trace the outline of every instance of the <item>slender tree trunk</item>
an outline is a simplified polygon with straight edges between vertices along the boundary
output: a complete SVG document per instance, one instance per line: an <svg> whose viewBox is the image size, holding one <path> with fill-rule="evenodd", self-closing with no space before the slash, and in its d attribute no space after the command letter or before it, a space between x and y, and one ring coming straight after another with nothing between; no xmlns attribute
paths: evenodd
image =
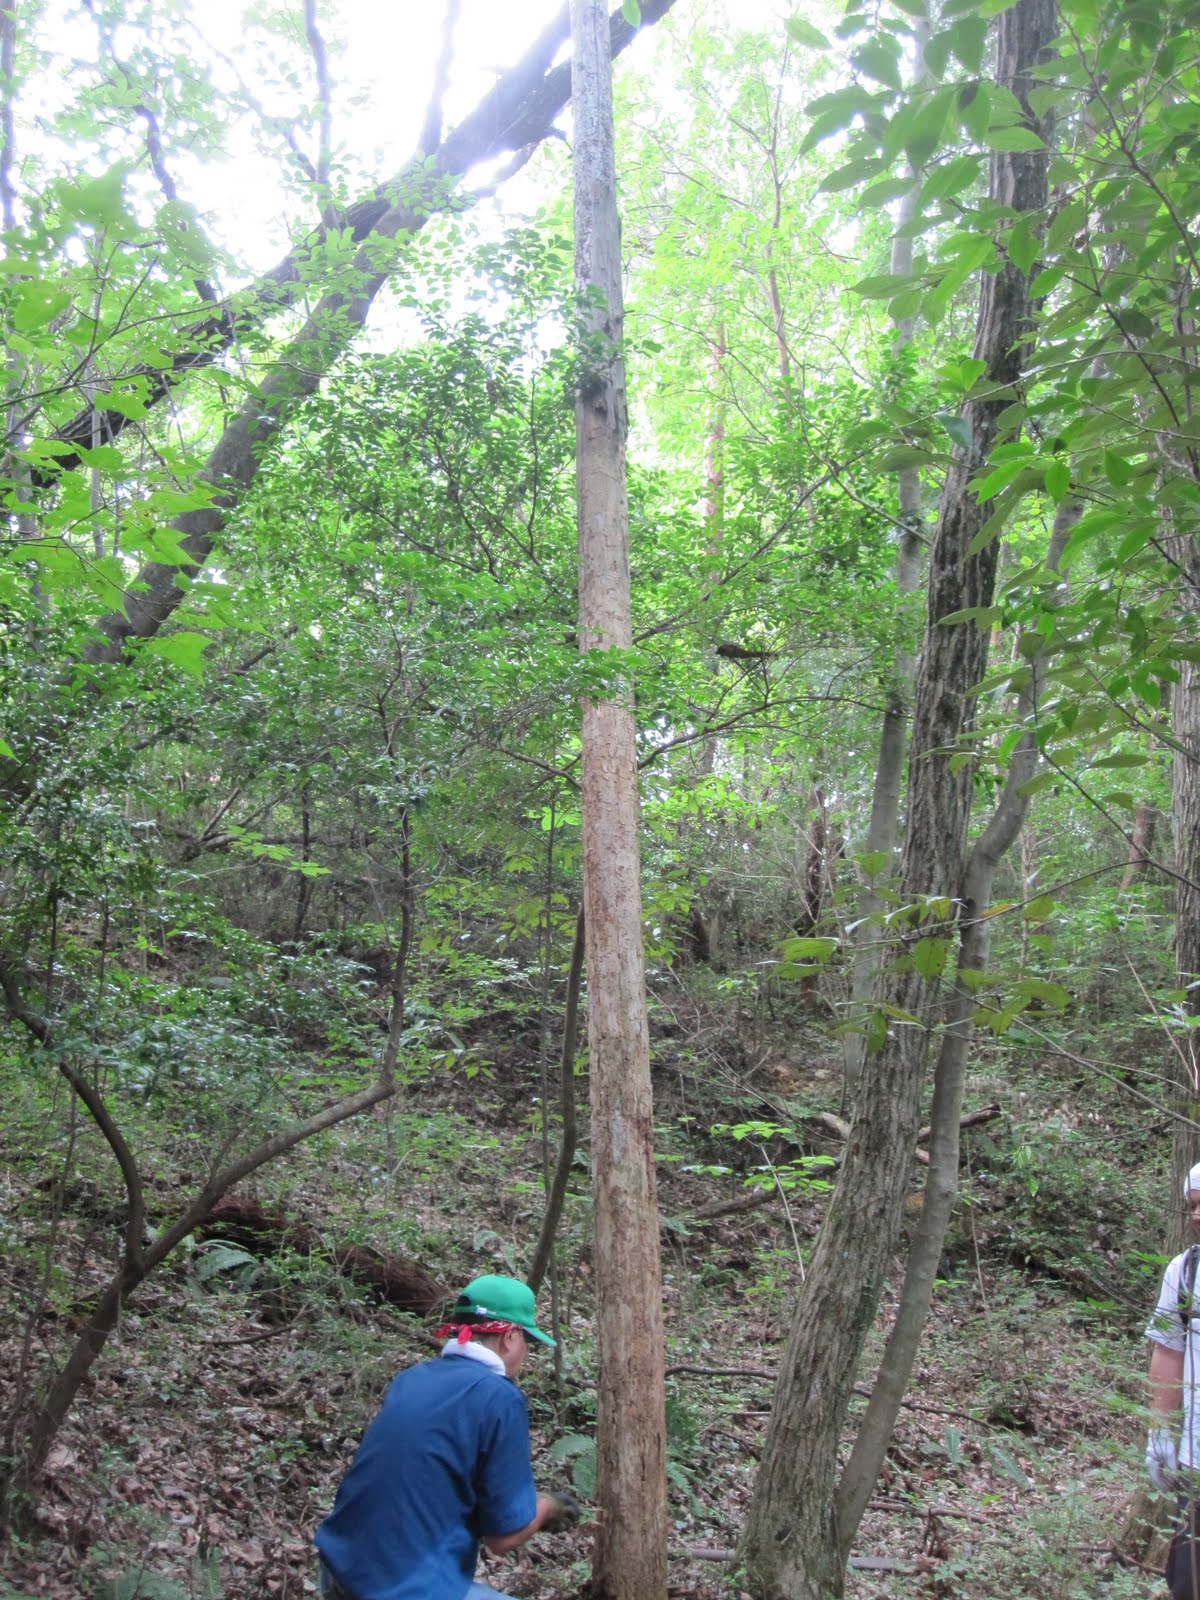
<svg viewBox="0 0 1200 1600"><path fill-rule="evenodd" d="M899 810L910 707L916 664L912 653L901 646L893 660L887 681L868 828L858 852L887 865L864 876L859 896L848 1017L856 1026L843 1035L844 1069L847 1099L859 1080L866 1052L865 1020L880 964L880 931L878 917L883 903L874 883L891 870L898 839ZM903 613L920 581L925 529L919 468L912 464L898 469L895 584L898 606ZM923 174L914 169L912 186L900 200L891 257L891 273L900 275L912 272L913 241L904 228L915 212ZM924 48L930 31L927 19L915 24L914 84L925 81ZM898 353L912 345L915 317L896 320L894 348Z"/></svg>
<svg viewBox="0 0 1200 1600"><path fill-rule="evenodd" d="M560 1107L562 1123L562 1136L555 1170L547 1198L545 1211L527 1279L530 1287L538 1292L549 1265L577 1144L577 1108L575 1086L575 1059L578 1035L578 1013L585 952L585 919L581 909L577 917L567 982L560 1060Z"/></svg>
<svg viewBox="0 0 1200 1600"><path fill-rule="evenodd" d="M597 1498L600 1510L592 1583L595 1600L665 1600L667 1541L662 1307L641 911L635 726L630 692L619 692L583 704L581 789L599 1369L597 1387ZM576 400L580 647L583 652L626 651L632 646L625 449L627 426L619 221L617 212L608 20L600 0L572 0L576 282L584 317Z"/></svg>
<svg viewBox="0 0 1200 1600"><path fill-rule="evenodd" d="M51 1445L94 1364L103 1351L127 1299L209 1213L214 1205L231 1187L309 1138L389 1098L395 1091L395 1029L383 1053L377 1082L266 1138L242 1155L228 1160L237 1132L214 1157L208 1179L175 1219L146 1243L144 1186L136 1157L90 1077L78 1070L63 1052L57 1055L57 1068L93 1120L117 1162L125 1186L127 1211L121 1262L82 1325L63 1367L54 1375L39 1402L27 1416L10 1418L11 1455L0 1472L0 1520L19 1519L31 1500ZM50 1021L27 1003L16 974L0 951L0 989L9 1013L48 1051L55 1042Z"/></svg>
<svg viewBox="0 0 1200 1600"><path fill-rule="evenodd" d="M987 971L991 923L988 915L997 865L1021 832L1031 801L1024 788L1036 774L1040 760L1035 723L1040 685L1039 678L1049 651L1044 642L1029 659L1030 678L1018 697L1018 720L1025 730L1011 755L1002 792L988 824L971 850L964 881L963 915L954 986L938 1050L930 1124L929 1161L921 1214L909 1251L900 1301L872 1393L836 1494L836 1526L847 1551L878 1478L911 1373L928 1312L944 1238L958 1190L961 1117L967 1057L977 1002L975 975ZM1083 509L1079 501L1071 498L1059 503L1046 560L1047 570L1057 571L1066 542Z"/></svg>
<svg viewBox="0 0 1200 1600"><path fill-rule="evenodd" d="M1128 890L1147 869L1152 851L1159 813L1151 802L1143 801L1137 805L1126 867L1119 887L1124 891Z"/></svg>
<svg viewBox="0 0 1200 1600"><path fill-rule="evenodd" d="M975 691L986 666L988 636L975 622L948 626L940 620L955 611L991 603L997 554L994 540L972 548L993 506L978 503L969 486L996 444L1011 436L1004 413L1018 397L1030 316L1027 276L1008 263L982 278L975 350L988 381L962 408L971 448L957 452L944 485L931 553L926 633L915 693L902 896L912 910L901 950L886 978L887 999L914 1019L890 1032L863 1076L845 1159L796 1308L741 1550L752 1592L761 1600L818 1600L841 1593L853 1529L840 1527L834 1491L840 1435L865 1338L875 1316L910 1177L930 1029L936 1020L942 971L957 937L956 906L965 891L966 845L973 786L971 763L952 762L952 754L969 747L974 730ZM997 77L1026 107L1037 63L1054 35L1053 0L1020 0L998 18ZM994 203L1041 218L1046 206L1046 151L993 155L989 189Z"/></svg>

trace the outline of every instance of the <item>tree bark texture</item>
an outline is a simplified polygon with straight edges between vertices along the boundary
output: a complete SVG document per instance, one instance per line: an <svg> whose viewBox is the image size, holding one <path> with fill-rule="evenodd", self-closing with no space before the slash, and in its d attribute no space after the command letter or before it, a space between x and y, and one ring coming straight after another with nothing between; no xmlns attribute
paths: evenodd
<svg viewBox="0 0 1200 1600"><path fill-rule="evenodd" d="M1025 787L1037 773L1041 759L1035 728L1041 676L1050 649L1044 640L1029 660L1030 677L1018 697L1017 714L1024 731L1011 755L1003 787L990 820L970 852L961 900L976 913L963 915L955 980L938 1048L930 1122L929 1165L920 1217L910 1244L899 1304L872 1392L837 1490L836 1523L846 1549L857 1529L879 1475L911 1373L928 1312L945 1235L958 1191L963 1091L977 999L971 977L987 970L991 931L990 906L997 866L1020 834L1031 804ZM1057 508L1045 566L1057 572L1066 542L1082 511L1081 501L1068 497Z"/></svg>
<svg viewBox="0 0 1200 1600"><path fill-rule="evenodd" d="M575 1083L575 1062L578 1034L578 1014L585 954L585 930L583 911L577 917L567 981L560 1058L560 1110L562 1121L561 1142L540 1230L527 1277L528 1284L537 1294L549 1267L555 1240L564 1205L578 1137Z"/></svg>
<svg viewBox="0 0 1200 1600"><path fill-rule="evenodd" d="M947 626L940 620L952 612L991 603L996 565L995 540L971 554L972 542L993 510L989 501L978 505L969 483L1013 425L1001 415L1021 399L1021 377L1030 320L1028 278L1007 261L997 273L982 276L974 355L985 363L983 380L961 412L972 439L947 472L931 550L926 628L915 692L901 893L910 913L884 981L887 1000L915 1020L891 1027L879 1052L865 1067L846 1157L793 1319L741 1551L752 1592L762 1600L816 1600L841 1593L853 1529L839 1526L834 1492L839 1439L865 1337L875 1317L907 1190L931 1028L937 1019L940 984L936 976L923 976L911 951L919 939L939 939L947 950L956 933L956 912L968 918L976 908L964 903L967 833L973 787L971 762L952 766L951 756L970 747L974 731L975 691L987 663L988 635L975 623ZM998 18L997 78L1027 106L1037 62L1055 33L1053 0L1020 0ZM993 155L988 192L999 204L1041 219L1046 205L1046 152Z"/></svg>
<svg viewBox="0 0 1200 1600"><path fill-rule="evenodd" d="M198 478L214 491L210 505L184 514L172 525L191 564L182 567L147 561L123 597L122 608L99 619L99 636L85 653L91 662L117 661L130 640L154 636L185 596L179 580L194 578L209 556L224 524L253 482L269 445L300 402L317 390L322 378L363 326L380 289L394 268L399 248L452 200L455 180L484 159L542 141L570 95L570 66L547 69L567 33L565 7L521 60L431 155L419 155L409 168L353 209L344 222L362 241L345 285L326 291L299 334L278 357L251 397L227 426ZM162 398L183 373L211 364L241 331L295 298L304 281L311 240L283 261L236 315L228 305L209 318L174 366L152 376L152 396ZM636 30L618 12L604 22L604 49L615 54L625 47ZM61 437L71 443L90 444L93 419L89 411L73 421ZM657 21L675 0L643 0L642 23ZM103 412L105 437L115 437L125 423L116 413ZM63 457L59 466L71 466L73 458Z"/></svg>
<svg viewBox="0 0 1200 1600"><path fill-rule="evenodd" d="M916 664L911 652L902 647L896 653L887 682L868 828L861 849L869 856L885 856L891 867L897 843L904 761ZM872 873L861 884L852 968L848 1020L859 1025L844 1034L843 1057L846 1089L852 1091L859 1081L866 1052L865 1022L880 965L878 915L884 903L870 879L880 875ZM900 607L910 604L920 582L925 528L920 471L914 464L897 471L897 504L895 586ZM899 276L913 271L913 239L904 229L914 216L923 173L914 170L912 187L900 198L889 271ZM927 20L915 24L914 84L928 82L923 55L930 28ZM915 317L897 319L893 347L898 353L912 345Z"/></svg>
<svg viewBox="0 0 1200 1600"><path fill-rule="evenodd" d="M599 1509L592 1591L597 1600L665 1600L667 1539L662 1306L640 891L639 814L635 727L631 696L621 692L583 707L581 785L598 1342L597 1423L597 1498ZM581 651L628 650L632 644L625 453L627 427L619 221L617 211L608 21L599 0L572 0L576 284L582 321L576 401L580 635Z"/></svg>

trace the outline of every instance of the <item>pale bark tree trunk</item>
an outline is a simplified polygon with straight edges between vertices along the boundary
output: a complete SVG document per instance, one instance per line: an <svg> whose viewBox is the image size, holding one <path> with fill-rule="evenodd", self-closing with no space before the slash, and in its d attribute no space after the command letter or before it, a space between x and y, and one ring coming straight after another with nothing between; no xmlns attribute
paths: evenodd
<svg viewBox="0 0 1200 1600"><path fill-rule="evenodd" d="M1129 845L1127 864L1119 887L1124 891L1130 889L1139 877L1143 876L1150 865L1159 814L1152 802L1143 801L1138 804Z"/></svg>
<svg viewBox="0 0 1200 1600"><path fill-rule="evenodd" d="M741 1551L751 1590L761 1600L821 1600L841 1593L853 1527L841 1527L834 1493L840 1435L865 1338L876 1313L911 1173L929 1038L940 1000L937 960L946 958L957 932L955 905L965 893L967 831L973 788L971 763L953 765L949 756L969 742L974 730L975 692L986 665L988 637L975 622L946 626L939 620L955 611L991 603L997 555L995 540L970 554L973 541L994 508L977 502L968 485L1005 434L1001 414L1017 399L1029 328L1028 279L1009 263L982 278L975 353L986 365L981 397L966 400L962 414L972 441L947 472L931 551L926 632L915 692L902 895L915 910L904 938L905 967L886 975L886 998L914 1018L914 1023L894 1027L862 1078L857 1110L842 1169L794 1315ZM1020 0L998 19L997 78L1027 106L1036 64L1055 33L1053 0ZM1046 207L1046 151L992 156L989 192L997 204L1040 219ZM914 956L920 939L926 960Z"/></svg>
<svg viewBox="0 0 1200 1600"><path fill-rule="evenodd" d="M619 691L583 704L581 783L598 1347L597 1418L597 1529L592 1592L597 1600L665 1600L667 1539L662 1308L640 893L639 818L635 728L631 694ZM627 426L619 221L617 212L608 20L600 0L572 0L576 284L583 320L576 399L580 644L582 652L626 651L632 646L625 449Z"/></svg>
<svg viewBox="0 0 1200 1600"><path fill-rule="evenodd" d="M916 667L914 656L901 647L893 661L887 683L868 827L858 853L892 862L898 839L899 809L910 706ZM880 964L878 915L883 903L874 883L884 872L865 873L859 895L847 1020L857 1025L843 1036L845 1088L851 1094L860 1077L865 1056L865 1020ZM898 608L903 609L916 591L920 578L925 530L919 468L912 464L898 469L895 584ZM913 186L901 197L891 255L891 272L900 276L912 272L913 241L904 228L914 215L922 179L921 171L913 170ZM915 25L914 84L925 80L924 47L930 33L927 20ZM894 347L899 352L912 345L915 317L896 320Z"/></svg>

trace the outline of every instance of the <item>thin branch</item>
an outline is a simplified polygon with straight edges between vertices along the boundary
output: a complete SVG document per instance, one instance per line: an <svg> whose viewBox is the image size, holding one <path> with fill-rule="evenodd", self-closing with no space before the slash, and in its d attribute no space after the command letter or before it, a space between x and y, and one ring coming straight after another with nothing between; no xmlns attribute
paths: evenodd
<svg viewBox="0 0 1200 1600"><path fill-rule="evenodd" d="M135 1267L140 1265L145 1219L144 1193L141 1179L133 1153L110 1113L101 1094L64 1056L54 1056L54 1065L86 1108L111 1150L120 1169L126 1190L128 1205L125 1235L125 1261ZM38 1042L45 1051L52 1045L52 1027L48 1019L28 1006L21 992L19 984L6 958L0 954L0 989L3 993L8 1014L22 1025Z"/></svg>
<svg viewBox="0 0 1200 1600"><path fill-rule="evenodd" d="M322 216L326 226L333 226L337 218L329 194L332 135L332 91L325 43L318 26L316 0L304 0L304 20L305 32L313 62L316 81L318 105L318 152L314 178L321 190Z"/></svg>
<svg viewBox="0 0 1200 1600"><path fill-rule="evenodd" d="M16 227L15 191L13 180L13 168L15 152L14 110L15 88L16 0L3 0L0 4L0 215L5 229L10 231Z"/></svg>
<svg viewBox="0 0 1200 1600"><path fill-rule="evenodd" d="M418 147L424 154L433 154L441 140L443 113L443 102L453 55L453 42L462 0L446 0L440 53L436 65L432 90L422 129Z"/></svg>

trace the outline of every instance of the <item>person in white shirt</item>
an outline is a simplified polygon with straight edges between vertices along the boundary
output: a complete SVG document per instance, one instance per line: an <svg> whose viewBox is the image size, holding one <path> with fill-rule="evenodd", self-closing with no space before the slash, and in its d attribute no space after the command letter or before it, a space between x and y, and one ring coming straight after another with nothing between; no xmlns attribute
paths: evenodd
<svg viewBox="0 0 1200 1600"><path fill-rule="evenodd" d="M1173 1600L1200 1600L1200 1542L1197 1538L1197 1485L1200 1481L1200 1390L1197 1376L1200 1359L1200 1307L1196 1294L1197 1267L1200 1263L1200 1246L1198 1242L1172 1259L1164 1272L1157 1305L1145 1332L1150 1344L1150 1422L1146 1452L1147 1469L1156 1489L1178 1496L1182 1521L1171 1545L1166 1574ZM1200 1167L1198 1163L1188 1174L1183 1195L1194 1230L1200 1237Z"/></svg>

